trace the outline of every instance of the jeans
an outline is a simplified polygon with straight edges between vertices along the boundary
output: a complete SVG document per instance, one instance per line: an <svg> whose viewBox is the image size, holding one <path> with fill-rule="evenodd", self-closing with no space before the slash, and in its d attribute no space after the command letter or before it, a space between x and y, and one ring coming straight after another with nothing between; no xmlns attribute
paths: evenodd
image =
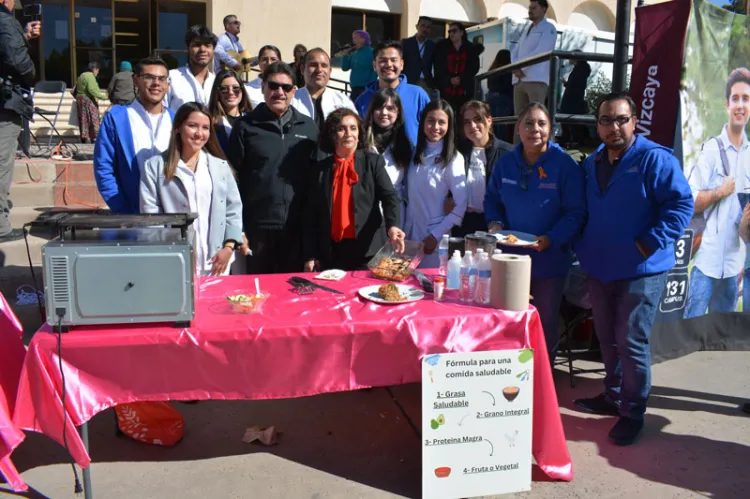
<svg viewBox="0 0 750 499"><path fill-rule="evenodd" d="M566 276L550 278L542 279L532 279L531 284L531 295L534 297L532 303L538 311L544 332L550 364L554 365L559 343L560 334L559 327L560 309L566 280Z"/></svg>
<svg viewBox="0 0 750 499"><path fill-rule="evenodd" d="M21 122L22 124L21 116L11 111L6 111L2 110L0 113L0 236L6 235L11 232L12 228L10 220L10 208L9 201L10 189L12 182L15 163L15 154L18 147L18 138L22 129Z"/></svg>
<svg viewBox="0 0 750 499"><path fill-rule="evenodd" d="M744 269L743 282L743 289L742 293L743 307L743 313L750 313L750 268Z"/></svg>
<svg viewBox="0 0 750 499"><path fill-rule="evenodd" d="M604 283L596 279L589 278L589 284L595 330L599 341L606 374L604 381L606 398L613 403L620 402L620 415L635 419L643 419L651 387L651 367L650 336L667 275L664 271L659 274Z"/></svg>
<svg viewBox="0 0 750 499"><path fill-rule="evenodd" d="M700 316L713 312L732 312L736 311L739 289L739 279L737 275L719 279L708 277L695 266L691 270L689 285L689 293L683 318L687 319Z"/></svg>

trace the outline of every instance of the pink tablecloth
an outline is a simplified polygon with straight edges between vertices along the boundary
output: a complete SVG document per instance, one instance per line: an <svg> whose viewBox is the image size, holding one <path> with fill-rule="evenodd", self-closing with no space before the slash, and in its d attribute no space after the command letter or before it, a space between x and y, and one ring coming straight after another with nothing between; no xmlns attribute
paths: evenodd
<svg viewBox="0 0 750 499"><path fill-rule="evenodd" d="M255 293L251 275L203 279L197 300L196 317L191 328L176 328L164 325L104 327L78 327L63 335L62 353L67 389L67 413L74 424L66 426L71 454L82 467L91 462L74 427L83 424L100 411L118 404L143 400L258 399L292 398L324 393L421 381L420 359L425 354L481 350L535 348L539 362L535 362L534 393L533 452L538 464L551 478L571 480L573 475L549 364L543 361L547 356L541 323L534 308L518 313L451 303L435 303L430 295L420 302L390 306L375 305L357 296L358 288L384 282L370 278L368 273L355 273L336 283L321 282L346 293L337 295L319 290L310 295L297 295L285 281L289 276L260 276L262 291L272 294L259 315L235 315L225 298L228 293ZM39 431L61 442L63 419L57 351L57 336L42 328L30 343L20 383L14 422L21 428Z"/></svg>
<svg viewBox="0 0 750 499"><path fill-rule="evenodd" d="M27 487L10 459L10 454L24 439L24 434L11 420L15 403L18 384L26 352L25 348L22 342L23 331L20 323L0 292L0 472L14 491L26 491Z"/></svg>

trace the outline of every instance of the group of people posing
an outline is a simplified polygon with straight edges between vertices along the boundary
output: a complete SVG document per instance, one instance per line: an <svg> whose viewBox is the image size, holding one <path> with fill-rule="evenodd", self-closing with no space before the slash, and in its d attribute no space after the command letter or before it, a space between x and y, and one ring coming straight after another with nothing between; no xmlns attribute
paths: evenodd
<svg viewBox="0 0 750 499"><path fill-rule="evenodd" d="M595 322L607 371L606 394L579 402L582 410L622 416L609 435L618 444L632 443L641 430L650 384L649 336L666 275L674 263L673 244L687 226L693 212L693 198L679 164L669 150L635 134L635 105L625 93L606 96L596 111L602 147L581 166L552 140L550 116L543 104L531 102L520 111L517 129L520 140L515 147L494 137L488 104L478 101L466 101L457 113L447 100L433 99L403 76L403 50L399 42L383 41L373 51L377 82L367 87L355 103L327 86L331 71L329 55L320 47L307 51L303 59L304 89L295 87L295 70L279 60L276 48L268 46L259 51L261 100L254 104L244 83L232 68L215 73L208 70L218 38L204 26L192 27L186 37L189 65L170 71L160 58L141 59L133 76L138 98L129 106L116 105L105 115L95 150L95 174L100 193L113 213L197 212L192 231L198 275L225 275L235 260L246 263L245 272L253 274L295 272L332 268L360 270L388 239L401 246L406 239L424 242L423 267L438 267L437 243L444 234L462 235L479 230L516 230L537 235L533 247L517 251L532 254L532 300L539 312L551 361L557 351L559 310L565 279L576 254L590 281Z"/></svg>

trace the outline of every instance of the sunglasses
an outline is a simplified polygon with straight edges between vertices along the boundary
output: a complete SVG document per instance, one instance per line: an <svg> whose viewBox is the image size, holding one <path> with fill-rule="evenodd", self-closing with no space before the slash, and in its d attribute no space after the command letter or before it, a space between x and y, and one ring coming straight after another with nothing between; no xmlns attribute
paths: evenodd
<svg viewBox="0 0 750 499"><path fill-rule="evenodd" d="M528 191L528 179L531 173L532 173L532 169L529 167L522 167L521 170L522 175L520 181L520 188L524 191Z"/></svg>
<svg viewBox="0 0 750 499"><path fill-rule="evenodd" d="M236 20L231 22L228 24L241 25L241 22L238 20Z"/></svg>
<svg viewBox="0 0 750 499"><path fill-rule="evenodd" d="M292 84L280 83L273 81L269 81L265 83L270 90L275 90L282 89L285 93L289 93L294 89L294 85Z"/></svg>
<svg viewBox="0 0 750 499"><path fill-rule="evenodd" d="M230 92L236 95L240 94L242 90L240 86L220 86L219 91L223 94L229 94Z"/></svg>

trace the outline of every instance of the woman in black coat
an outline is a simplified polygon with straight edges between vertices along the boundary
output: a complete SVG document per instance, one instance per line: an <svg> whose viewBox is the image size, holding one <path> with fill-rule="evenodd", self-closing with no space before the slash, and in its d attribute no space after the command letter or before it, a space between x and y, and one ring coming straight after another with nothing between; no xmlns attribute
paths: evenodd
<svg viewBox="0 0 750 499"><path fill-rule="evenodd" d="M473 44L469 42L463 25L457 22L452 22L449 27L449 38L440 41L436 47L434 57L434 76L436 89L440 91L440 97L450 103L456 116L460 112L461 106L466 102L474 98L475 83L474 78L480 70L479 56L484 50L484 46L479 44Z"/></svg>
<svg viewBox="0 0 750 499"><path fill-rule="evenodd" d="M397 251L403 251L405 235L400 228L400 200L385 169L385 162L380 154L365 152L364 131L361 118L353 110L341 108L329 114L320 137L320 149L331 155L317 163L312 170L309 185L307 219L303 236L303 249L305 256L304 271L314 271L317 266L321 269L365 270L369 261L388 240L394 241Z"/></svg>

